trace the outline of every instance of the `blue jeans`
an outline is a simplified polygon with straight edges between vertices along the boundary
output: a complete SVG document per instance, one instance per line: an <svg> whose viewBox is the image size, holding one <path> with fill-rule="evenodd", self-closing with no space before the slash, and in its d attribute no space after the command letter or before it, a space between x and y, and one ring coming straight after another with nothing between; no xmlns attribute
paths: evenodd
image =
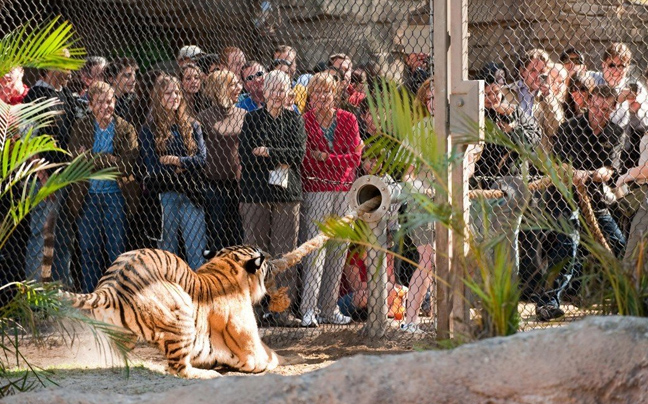
<svg viewBox="0 0 648 404"><path fill-rule="evenodd" d="M71 246L74 235L74 221L65 205L68 193L65 188L55 193L55 200L44 200L30 211L30 231L25 262L25 270L27 279L41 280L41 270L43 258L44 240L44 227L48 217L54 216L55 226L55 245L52 269L52 279L69 286L73 285L70 272L71 254ZM36 192L41 188L37 185Z"/></svg>
<svg viewBox="0 0 648 404"><path fill-rule="evenodd" d="M119 192L106 194L88 194L85 199L84 206L79 221L79 245L81 252L82 290L85 294L93 291L105 270L125 249L125 204L123 195Z"/></svg>
<svg viewBox="0 0 648 404"><path fill-rule="evenodd" d="M193 203L187 195L174 192L165 192L160 194L160 199L162 207L162 220L163 224L162 239L159 243L159 248L173 253L178 254L179 247L178 232L181 231L184 242L187 262L191 268L195 270L201 266L204 262L203 253L206 247L206 239L205 216L203 208Z"/></svg>
<svg viewBox="0 0 648 404"><path fill-rule="evenodd" d="M238 182L234 180L230 181L225 181L211 182L207 185L206 200L206 212L208 243L207 245L210 250L217 251L225 247L242 244L243 236L243 232L242 221L239 208L240 194Z"/></svg>
<svg viewBox="0 0 648 404"><path fill-rule="evenodd" d="M547 242L545 244L547 248L546 252L549 270L559 268L560 272L553 283L552 289L539 296L537 305L559 305L562 295L566 292L570 294L578 293L582 271L582 261L586 252L580 245L580 226L576 212L569 218L571 225L571 234L557 233L553 232L548 234ZM595 215L604 237L617 258L623 257L626 241L618 225L609 213Z"/></svg>

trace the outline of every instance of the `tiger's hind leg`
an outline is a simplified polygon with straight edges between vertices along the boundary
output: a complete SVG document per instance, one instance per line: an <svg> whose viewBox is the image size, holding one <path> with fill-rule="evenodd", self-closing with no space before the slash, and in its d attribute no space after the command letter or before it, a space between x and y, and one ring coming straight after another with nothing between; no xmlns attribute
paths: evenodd
<svg viewBox="0 0 648 404"><path fill-rule="evenodd" d="M126 332L119 336L116 343L118 348L122 348L127 351L131 351L134 349L138 339L137 335L131 332Z"/></svg>

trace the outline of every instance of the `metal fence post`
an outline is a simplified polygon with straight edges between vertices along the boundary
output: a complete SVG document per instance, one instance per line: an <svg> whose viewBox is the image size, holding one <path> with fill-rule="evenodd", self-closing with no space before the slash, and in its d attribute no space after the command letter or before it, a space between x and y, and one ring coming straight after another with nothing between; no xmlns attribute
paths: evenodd
<svg viewBox="0 0 648 404"><path fill-rule="evenodd" d="M448 105L449 78L448 76L449 68L448 52L450 44L447 26L448 22L448 6L449 0L430 0L433 12L431 24L432 29L434 52L434 88L435 94L434 117L434 128L439 150L449 150L448 136L449 132ZM450 271L451 248L452 236L449 230L442 226L436 226L436 275L442 279L448 279ZM450 314L452 307L448 287L439 281L437 288L437 338L442 339L448 339L450 330ZM443 177L438 180L448 183L448 171L439 173ZM434 198L448 198L451 196L438 193ZM450 202L447 200L437 200L437 203Z"/></svg>
<svg viewBox="0 0 648 404"><path fill-rule="evenodd" d="M387 261L384 253L375 249L368 249L367 253L370 259L367 265L368 297L367 307L368 311L368 318L364 330L370 338L380 338L384 336L388 327L387 310L386 302L387 300ZM384 218L376 222L368 222L379 245L387 246L386 223Z"/></svg>

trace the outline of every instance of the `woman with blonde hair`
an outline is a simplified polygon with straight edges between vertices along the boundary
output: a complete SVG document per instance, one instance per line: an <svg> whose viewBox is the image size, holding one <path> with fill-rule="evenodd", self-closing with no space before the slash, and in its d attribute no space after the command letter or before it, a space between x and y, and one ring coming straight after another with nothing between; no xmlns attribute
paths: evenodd
<svg viewBox="0 0 648 404"><path fill-rule="evenodd" d="M427 221L415 228L410 229L409 235L419 254L419 265L410 278L405 319L401 326L401 330L410 333L424 333L419 327L419 312L428 291L433 305L436 287L433 276L435 259L434 226L433 221ZM434 93L433 82L431 78L424 81L417 92L414 102L414 113L418 121L415 133L410 142L406 142L406 147L416 150L422 150L424 142L436 141L427 137L431 134L434 124ZM425 194L431 196L433 192L433 177L431 171L424 167L417 169L412 165L404 173L403 182L409 185L410 192ZM407 215L416 221L421 220L420 216L428 214L416 203L412 203Z"/></svg>
<svg viewBox="0 0 648 404"><path fill-rule="evenodd" d="M203 201L202 172L205 162L206 152L200 125L189 117L186 111L186 105L178 79L168 76L161 76L154 85L151 98L151 114L140 134L141 151L146 171L145 186L158 194L162 209L162 234L158 244L159 248L178 254L179 247L178 232L181 231L184 242L186 259L191 268L196 269L202 265L206 240L205 217L202 205Z"/></svg>
<svg viewBox="0 0 648 404"><path fill-rule="evenodd" d="M207 154L204 172L206 181L206 209L208 250L217 251L224 247L241 244L243 239L242 221L239 210L240 194L239 183L241 172L238 150L240 136L246 111L235 106L242 88L240 81L235 74L227 70L215 71L207 76L203 84L203 91L212 106L200 113L197 118L202 124Z"/></svg>
<svg viewBox="0 0 648 404"><path fill-rule="evenodd" d="M336 107L336 97L339 83L330 73L322 72L313 76L308 85L309 110L304 116L305 126L307 134L306 155L302 164L302 179L304 194L301 214L303 222L300 230L302 242L318 234L318 223L323 221L327 216L334 215L342 216L346 213L347 203L346 196L355 177L360 163L363 144L360 135L357 120L353 114ZM350 322L351 318L342 314L337 305L341 279L348 245L344 244L329 243L325 249L311 254L304 259L303 295L301 304L302 322L303 327L316 326L320 323L345 324Z"/></svg>

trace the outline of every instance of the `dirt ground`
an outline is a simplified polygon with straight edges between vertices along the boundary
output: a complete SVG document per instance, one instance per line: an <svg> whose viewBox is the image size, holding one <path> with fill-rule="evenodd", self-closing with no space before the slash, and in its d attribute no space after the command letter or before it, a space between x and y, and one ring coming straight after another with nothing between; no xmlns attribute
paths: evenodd
<svg viewBox="0 0 648 404"><path fill-rule="evenodd" d="M109 345L96 339L92 333L86 330L77 331L73 342L57 333L45 336L40 342L29 338L21 338L20 350L31 365L47 370L50 381L43 379L45 386L37 383L35 390L57 387L87 392L111 392L118 386L122 394L137 395L149 392L161 392L172 388L202 382L198 380L185 380L168 374L165 370L166 363L163 356L156 348L140 342L129 355L130 366L126 367L119 356L110 352ZM270 373L289 376L302 374L326 367L341 358L356 355L378 355L408 352L421 347L429 346L431 338L414 339L393 329L385 338L375 339L363 334L361 324L344 327L309 329L262 329L260 333L265 334L264 340L281 355L294 364L281 366ZM225 369L218 369L224 376L240 376L245 374ZM16 361L9 360L9 367L15 367Z"/></svg>
<svg viewBox="0 0 648 404"><path fill-rule="evenodd" d="M48 334L40 340L24 337L20 339L20 350L30 364L48 371L44 384L36 383L35 390L47 388L61 388L87 392L111 392L118 386L121 393L135 396L149 392L162 392L173 388L203 382L199 380L186 380L168 374L165 370L166 363L163 356L156 348L140 342L129 355L129 366L125 367L123 359L109 351L109 344L99 341L88 329L75 331L73 340L56 332ZM371 338L364 332L363 324L357 323L346 326L324 326L314 329L261 328L260 332L265 342L293 364L281 366L270 372L287 376L304 374L328 366L341 358L357 355L374 355L397 354L423 349L434 349L436 345L432 331L421 337L415 337L398 331L398 323L393 322L383 338ZM571 306L566 306L567 316L559 321L547 323L534 323L533 305L520 303L521 323L520 332L541 328L558 327L582 317L586 313ZM216 369L225 376L237 376L258 377L225 369ZM2 358L2 362L11 368L16 366L16 359ZM430 318L422 318L425 327L431 330Z"/></svg>

